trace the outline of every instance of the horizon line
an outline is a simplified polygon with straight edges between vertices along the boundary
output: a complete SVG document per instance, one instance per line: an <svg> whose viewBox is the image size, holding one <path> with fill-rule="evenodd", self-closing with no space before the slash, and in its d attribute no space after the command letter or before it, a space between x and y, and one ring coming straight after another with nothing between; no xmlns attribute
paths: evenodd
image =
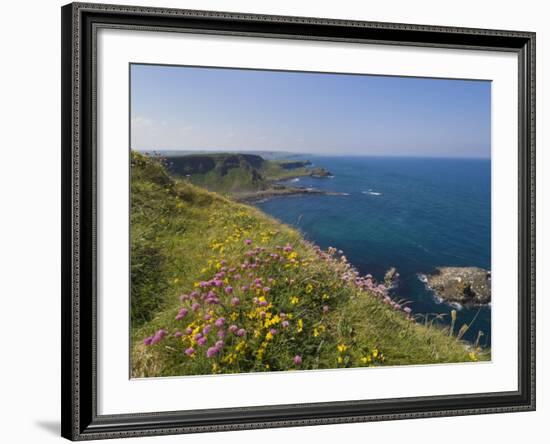
<svg viewBox="0 0 550 444"><path fill-rule="evenodd" d="M372 154L350 153L329 153L307 152L296 152L280 150L253 149L241 150L206 149L138 149L130 148L131 150L143 153L154 152L181 152L181 154L197 153L214 154L244 154L267 153L286 154L294 156L307 156L309 155L321 157L369 157L386 158L390 157L397 158L443 159L482 160L491 160L492 156L487 157L481 156L451 156L423 155L413 154L409 155L403 154Z"/></svg>

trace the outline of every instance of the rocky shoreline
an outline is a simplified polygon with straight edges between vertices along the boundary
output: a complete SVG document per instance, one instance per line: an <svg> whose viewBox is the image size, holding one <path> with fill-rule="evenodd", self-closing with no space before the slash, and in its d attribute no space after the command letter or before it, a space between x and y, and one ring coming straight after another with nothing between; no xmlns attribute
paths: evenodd
<svg viewBox="0 0 550 444"><path fill-rule="evenodd" d="M442 301L451 304L455 303L465 306L480 306L490 304L491 300L491 271L476 267L438 267L433 274L425 275L419 275L419 277L435 294Z"/></svg>
<svg viewBox="0 0 550 444"><path fill-rule="evenodd" d="M284 197L302 195L316 195L339 196L344 196L348 194L337 192L315 189L317 188L285 187L281 186L264 190L238 193L233 195L234 199L240 202L247 203L252 203L276 197Z"/></svg>

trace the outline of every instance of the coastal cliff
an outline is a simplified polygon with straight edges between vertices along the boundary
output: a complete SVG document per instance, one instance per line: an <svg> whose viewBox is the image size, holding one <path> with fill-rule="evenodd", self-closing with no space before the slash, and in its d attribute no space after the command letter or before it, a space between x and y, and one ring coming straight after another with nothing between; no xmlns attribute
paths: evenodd
<svg viewBox="0 0 550 444"><path fill-rule="evenodd" d="M257 209L197 186L185 179L170 174L161 161L132 152L131 165L131 292L132 376L137 377L311 369L461 362L489 359L489 352L453 337L445 327L417 322L407 306L392 299L388 288L398 278L395 269L387 275L387 284L369 275L361 276L340 252L333 248L324 250L304 240L301 233L267 216Z"/></svg>
<svg viewBox="0 0 550 444"><path fill-rule="evenodd" d="M164 161L166 168L170 174L184 178L194 184L225 195L248 201L293 194L327 194L327 192L311 188L288 186L282 182L292 179L309 176L319 178L331 177L331 173L322 167L312 167L309 160L268 160L259 155L240 153L214 153L212 154L192 154L178 155L174 154L164 157Z"/></svg>

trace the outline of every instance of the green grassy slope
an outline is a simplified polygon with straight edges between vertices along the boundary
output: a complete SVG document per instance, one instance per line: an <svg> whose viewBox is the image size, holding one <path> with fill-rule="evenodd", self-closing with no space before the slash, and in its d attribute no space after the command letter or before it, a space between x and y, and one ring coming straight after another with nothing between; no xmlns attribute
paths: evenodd
<svg viewBox="0 0 550 444"><path fill-rule="evenodd" d="M310 175L323 169L316 169L308 168L309 162L281 160L267 160L258 155L233 153L220 153L206 154L191 154L167 157L166 166L172 174L182 177L186 177L191 183L225 195L232 195L242 192L258 191L269 189L273 182L290 178Z"/></svg>
<svg viewBox="0 0 550 444"><path fill-rule="evenodd" d="M447 329L419 324L388 300L383 289L363 289L357 285L354 271L344 258L332 251L324 252L302 239L300 233L268 217L253 207L240 204L195 186L184 180L173 180L158 161L132 152L131 198L132 350L132 375L136 377L242 372L471 361L486 358L486 354L450 336Z"/></svg>

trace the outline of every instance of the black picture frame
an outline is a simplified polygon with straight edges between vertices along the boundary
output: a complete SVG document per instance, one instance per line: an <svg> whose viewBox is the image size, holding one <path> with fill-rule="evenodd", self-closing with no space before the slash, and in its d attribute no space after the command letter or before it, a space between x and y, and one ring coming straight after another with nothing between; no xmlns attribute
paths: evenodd
<svg viewBox="0 0 550 444"><path fill-rule="evenodd" d="M535 410L535 33L529 32L461 28L314 18L259 15L80 3L73 3L62 7L62 98L62 433L65 438L78 440L278 427L526 411ZM162 412L101 416L97 414L96 347L96 143L95 38L99 27L222 34L362 43L369 43L514 52L519 63L519 132L518 147L519 173L518 194L519 198L518 339L518 390L509 392L354 401Z"/></svg>

